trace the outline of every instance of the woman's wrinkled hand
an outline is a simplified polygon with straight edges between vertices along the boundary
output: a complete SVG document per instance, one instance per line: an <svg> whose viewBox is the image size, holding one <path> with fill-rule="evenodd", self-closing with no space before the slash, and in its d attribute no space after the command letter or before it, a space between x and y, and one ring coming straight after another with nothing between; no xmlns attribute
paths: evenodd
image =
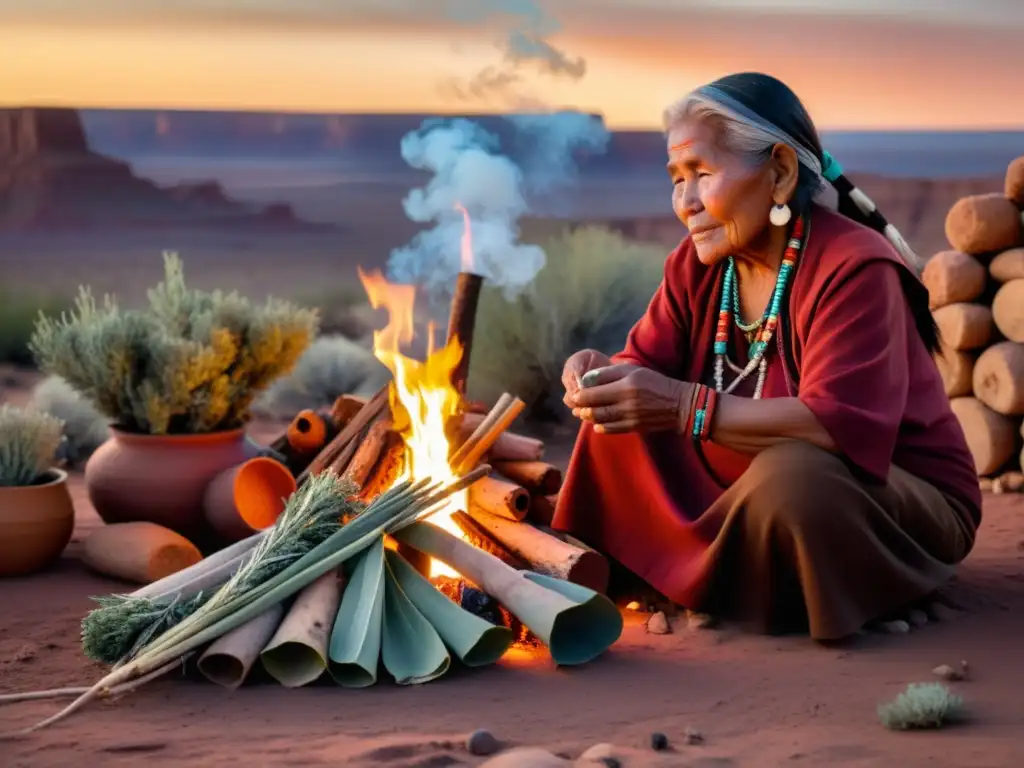
<svg viewBox="0 0 1024 768"><path fill-rule="evenodd" d="M574 415L594 424L595 431L611 434L643 431L682 430L687 418L691 399L695 385L670 378L652 370L629 364L616 364L592 370L584 375L583 387L578 390L570 402Z"/></svg>
<svg viewBox="0 0 1024 768"><path fill-rule="evenodd" d="M581 387L582 377L594 370L611 365L612 361L608 356L596 350L588 349L577 352L569 357L564 366L561 380L566 393L563 400L568 407L573 408L573 399Z"/></svg>

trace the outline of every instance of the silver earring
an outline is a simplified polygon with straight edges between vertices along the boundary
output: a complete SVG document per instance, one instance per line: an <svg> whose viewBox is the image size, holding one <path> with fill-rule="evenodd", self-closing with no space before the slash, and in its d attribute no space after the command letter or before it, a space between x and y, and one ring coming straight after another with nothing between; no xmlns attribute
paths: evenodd
<svg viewBox="0 0 1024 768"><path fill-rule="evenodd" d="M770 211L769 219L771 224L778 227L786 226L791 219L791 210L787 204L775 204Z"/></svg>

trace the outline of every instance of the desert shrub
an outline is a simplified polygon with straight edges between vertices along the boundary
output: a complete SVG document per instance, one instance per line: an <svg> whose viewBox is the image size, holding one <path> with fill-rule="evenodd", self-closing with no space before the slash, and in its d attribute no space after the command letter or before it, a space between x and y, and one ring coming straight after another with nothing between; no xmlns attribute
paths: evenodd
<svg viewBox="0 0 1024 768"><path fill-rule="evenodd" d="M300 410L308 408L315 409L329 406L342 394L371 396L388 382L391 375L387 368L375 358L371 351L342 336L325 336L317 339L302 356L291 373L273 384L260 398L256 405L258 411L277 418L290 419Z"/></svg>
<svg viewBox="0 0 1024 768"><path fill-rule="evenodd" d="M63 440L58 452L58 457L73 467L80 467L109 436L108 421L66 381L58 376L49 376L37 385L33 391L30 407L48 413L63 421Z"/></svg>
<svg viewBox="0 0 1024 768"><path fill-rule="evenodd" d="M479 307L470 364L470 395L492 401L504 390L525 400L529 415L535 418L552 418L565 412L560 381L564 361L577 350L590 347L611 354L621 350L630 329L644 312L662 276L665 253L663 246L629 241L617 233L599 227L585 227L554 237L544 243L547 261L532 283L514 299L507 298L498 286L485 287Z"/></svg>
<svg viewBox="0 0 1024 768"><path fill-rule="evenodd" d="M320 319L320 333L325 336L343 336L353 340L360 340L368 338L378 323L377 312L371 307L365 290L360 283L351 282L342 284L332 290L309 295L301 301L306 306L317 307Z"/></svg>
<svg viewBox="0 0 1024 768"><path fill-rule="evenodd" d="M41 312L49 314L58 314L66 307L66 303L56 299L28 296L20 296L8 291L0 290L0 363L11 363L17 365L31 365L33 360L29 345L35 322Z"/></svg>
<svg viewBox="0 0 1024 768"><path fill-rule="evenodd" d="M142 310L121 310L110 296L98 304L87 287L81 289L73 311L59 318L41 317L29 345L42 371L62 377L120 429L146 434L192 434L232 429L244 425L255 397L279 377L291 371L317 333L317 313L273 298L258 306L236 293L204 292L187 288L181 262L175 254L165 254L165 280L148 292L149 307Z"/></svg>
<svg viewBox="0 0 1024 768"><path fill-rule="evenodd" d="M38 482L53 465L62 436L62 421L46 412L18 408L4 403L0 408L0 486L27 486Z"/></svg>
<svg viewBox="0 0 1024 768"><path fill-rule="evenodd" d="M939 728L962 714L962 699L951 693L947 687L939 683L915 683L910 685L892 701L878 706L877 713L883 725L891 730L902 730Z"/></svg>

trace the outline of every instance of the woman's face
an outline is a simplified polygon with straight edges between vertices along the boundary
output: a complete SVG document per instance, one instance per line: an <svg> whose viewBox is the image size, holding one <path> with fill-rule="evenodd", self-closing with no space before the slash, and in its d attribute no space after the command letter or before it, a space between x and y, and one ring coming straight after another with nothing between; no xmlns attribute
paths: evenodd
<svg viewBox="0 0 1024 768"><path fill-rule="evenodd" d="M753 168L739 158L719 148L713 128L701 122L692 122L673 128L668 135L668 172L673 184L673 209L689 231L699 259L704 265L712 266L732 254L755 251L768 235L770 210L774 203L775 179L770 162L759 168Z"/></svg>

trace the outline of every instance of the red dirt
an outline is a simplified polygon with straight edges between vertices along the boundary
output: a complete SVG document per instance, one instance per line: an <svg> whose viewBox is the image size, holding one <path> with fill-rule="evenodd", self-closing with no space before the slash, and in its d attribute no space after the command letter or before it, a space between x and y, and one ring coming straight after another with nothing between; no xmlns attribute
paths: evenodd
<svg viewBox="0 0 1024 768"><path fill-rule="evenodd" d="M325 684L293 691L258 683L231 693L209 684L167 677L115 701L95 703L57 725L17 741L0 742L0 765L38 768L98 762L103 765L381 765L417 767L478 764L462 747L467 732L486 727L511 745L537 745L574 757L596 742L613 742L624 765L719 766L833 765L911 768L928 764L980 768L1023 764L1024 627L1024 496L1006 495L986 499L986 520L976 547L950 593L971 610L956 621L928 625L905 636L865 636L847 647L827 649L801 637L773 638L742 635L729 629L690 631L677 619L674 634L657 636L644 633L641 614L628 614L625 635L605 657L581 669L555 669L546 657L509 656L495 668L453 673L431 684L406 689L383 683L370 690L341 690ZM92 606L88 597L127 589L87 572L78 559L81 537L100 522L88 504L80 476L72 484L79 519L74 539L56 568L28 578L6 580L0 605L0 693L90 684L104 669L84 658L78 645L79 619ZM970 663L971 679L950 685L965 699L971 721L939 732L893 734L879 725L874 708L910 683L934 679L930 670L940 664L958 665L962 659ZM67 700L0 705L0 733L27 726L58 710ZM664 732L678 751L659 755L645 748L652 731ZM684 733L691 726L704 734L704 744L686 746Z"/></svg>

